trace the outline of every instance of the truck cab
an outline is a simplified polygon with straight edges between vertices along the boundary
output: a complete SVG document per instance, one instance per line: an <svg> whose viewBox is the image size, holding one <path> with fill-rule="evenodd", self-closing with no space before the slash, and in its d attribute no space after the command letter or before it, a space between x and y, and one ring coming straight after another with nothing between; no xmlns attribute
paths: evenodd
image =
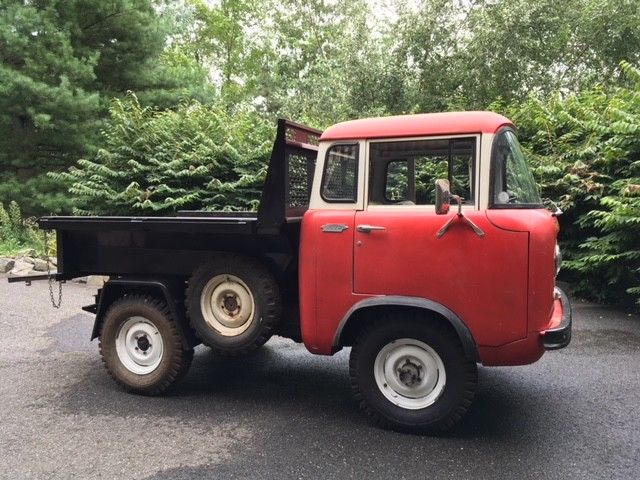
<svg viewBox="0 0 640 480"><path fill-rule="evenodd" d="M300 289L303 337L310 351L327 354L353 342L350 323L355 312L394 306L433 310L435 305L467 330L465 338L472 337L478 360L485 365L514 365L534 362L544 353L544 332L559 326L562 295L554 285L559 262L557 243L558 224L556 218L544 207L510 120L492 112L456 112L402 116L350 121L330 127L321 136L309 209L303 220L300 261L300 284L316 286ZM454 204L450 212L438 211L436 204L436 180L447 179Z"/></svg>
<svg viewBox="0 0 640 480"><path fill-rule="evenodd" d="M537 361L545 351L565 347L571 339L571 310L567 296L554 284L561 260L557 243L558 225L556 214L545 209L510 120L492 112L452 112L365 119L339 123L323 132L284 120L280 120L258 212L179 212L173 217L42 217L40 228L56 231L58 257L56 279L62 281L86 275L108 275L111 279L97 292L95 303L82 308L96 315L92 338L99 338L104 365L119 385L134 393L157 395L174 386L188 371L196 345L203 343L219 355L246 355L259 348L274 334L301 341L311 353L329 355L351 346L349 370L353 389L363 411L377 424L389 428L438 434L447 430L463 417L475 395L478 365L521 365Z"/></svg>

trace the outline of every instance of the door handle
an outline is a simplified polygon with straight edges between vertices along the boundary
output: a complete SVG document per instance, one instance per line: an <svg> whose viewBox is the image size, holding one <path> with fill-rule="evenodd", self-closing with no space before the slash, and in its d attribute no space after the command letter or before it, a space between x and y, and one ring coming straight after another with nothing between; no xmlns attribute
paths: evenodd
<svg viewBox="0 0 640 480"><path fill-rule="evenodd" d="M385 231L386 227L381 226L367 225L358 225L355 229L359 232L365 233L369 233L373 231Z"/></svg>

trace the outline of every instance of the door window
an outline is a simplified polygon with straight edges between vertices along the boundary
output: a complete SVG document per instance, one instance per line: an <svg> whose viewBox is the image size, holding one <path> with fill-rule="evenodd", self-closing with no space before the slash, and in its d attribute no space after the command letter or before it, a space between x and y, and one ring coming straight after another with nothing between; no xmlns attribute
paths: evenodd
<svg viewBox="0 0 640 480"><path fill-rule="evenodd" d="M474 179L476 138L466 138L385 142L372 143L370 147L369 203L381 205L397 204L402 205L430 205L435 203L435 180L444 178L449 179L452 193L461 197L464 204L474 204Z"/></svg>

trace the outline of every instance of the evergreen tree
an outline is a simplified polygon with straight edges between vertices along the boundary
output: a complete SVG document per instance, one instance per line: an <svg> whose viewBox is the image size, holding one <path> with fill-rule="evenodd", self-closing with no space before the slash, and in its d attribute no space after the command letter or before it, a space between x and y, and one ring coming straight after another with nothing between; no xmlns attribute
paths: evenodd
<svg viewBox="0 0 640 480"><path fill-rule="evenodd" d="M61 186L53 183L44 173L67 168L78 158L95 150L97 137L111 97L124 94L127 90L154 91L147 99L158 97L165 104L176 104L176 97L187 94L159 61L165 45L166 29L151 0L35 0L27 2L20 0L4 0L0 6L0 128L3 133L0 137L0 202L16 200L31 214L69 209L68 197ZM172 69L184 71L177 62Z"/></svg>

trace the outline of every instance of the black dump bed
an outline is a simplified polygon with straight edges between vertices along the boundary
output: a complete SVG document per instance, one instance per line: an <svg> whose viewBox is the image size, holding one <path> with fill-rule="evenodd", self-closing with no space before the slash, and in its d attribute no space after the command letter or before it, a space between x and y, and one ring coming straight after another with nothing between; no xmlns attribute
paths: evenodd
<svg viewBox="0 0 640 480"><path fill-rule="evenodd" d="M223 253L243 253L263 259L278 276L295 277L301 218L308 206L316 159L320 131L284 120L280 120L258 212L215 212L183 211L172 217L70 216L47 216L39 219L39 228L56 231L58 250L58 279L68 279L88 275L135 276L161 275L186 277L209 256Z"/></svg>

